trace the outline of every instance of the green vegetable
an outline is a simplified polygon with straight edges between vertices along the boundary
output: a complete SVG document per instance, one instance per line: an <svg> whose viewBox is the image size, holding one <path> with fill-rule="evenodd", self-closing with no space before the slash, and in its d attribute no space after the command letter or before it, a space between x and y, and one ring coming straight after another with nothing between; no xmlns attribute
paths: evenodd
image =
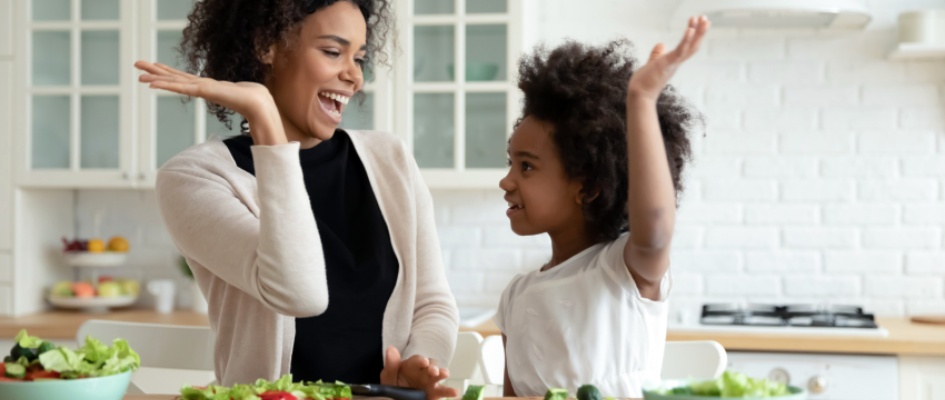
<svg viewBox="0 0 945 400"><path fill-rule="evenodd" d="M566 389L558 388L549 388L545 395L544 400L566 400L568 396L568 393Z"/></svg>
<svg viewBox="0 0 945 400"><path fill-rule="evenodd" d="M25 358L27 361L31 361L36 358L36 354L32 349L22 346L18 343L16 343L11 350L10 356L15 360L22 358Z"/></svg>
<svg viewBox="0 0 945 400"><path fill-rule="evenodd" d="M725 371L721 377L715 380L695 382L687 386L675 387L661 392L661 394L686 395L698 396L732 398L757 397L765 398L782 396L790 394L787 385L762 379L751 378L744 374L732 371Z"/></svg>
<svg viewBox="0 0 945 400"><path fill-rule="evenodd" d="M29 336L25 329L21 329L15 339L15 341L19 346L23 348L34 349L39 348L43 341L43 340L38 337L33 336Z"/></svg>
<svg viewBox="0 0 945 400"><path fill-rule="evenodd" d="M272 383L260 378L253 384L237 384L231 387L212 385L205 387L183 386L180 391L182 400L258 400L260 394L269 391L282 391L290 393L298 398L308 398L316 400L343 399L352 399L351 387L341 382L329 383L319 382L292 382L292 374L287 374Z"/></svg>
<svg viewBox="0 0 945 400"><path fill-rule="evenodd" d="M56 346L51 342L47 341L43 341L41 345L40 345L38 349L37 354L42 354L48 351L55 350Z"/></svg>
<svg viewBox="0 0 945 400"><path fill-rule="evenodd" d="M5 363L5 372L6 376L11 378L20 379L24 378L26 373L26 368L22 365L15 363Z"/></svg>
<svg viewBox="0 0 945 400"><path fill-rule="evenodd" d="M576 395L578 400L602 400L602 396L600 392L596 386L590 384L586 384L579 387Z"/></svg>
<svg viewBox="0 0 945 400"><path fill-rule="evenodd" d="M114 375L135 370L140 366L140 356L132 350L124 339L114 339L112 346L108 346L91 337L87 337L84 345L75 351L62 347L47 351L39 355L39 361L45 370L59 372L63 379L67 379L83 377L94 377Z"/></svg>
<svg viewBox="0 0 945 400"><path fill-rule="evenodd" d="M483 400L483 385L469 385L467 389L462 398L462 400Z"/></svg>

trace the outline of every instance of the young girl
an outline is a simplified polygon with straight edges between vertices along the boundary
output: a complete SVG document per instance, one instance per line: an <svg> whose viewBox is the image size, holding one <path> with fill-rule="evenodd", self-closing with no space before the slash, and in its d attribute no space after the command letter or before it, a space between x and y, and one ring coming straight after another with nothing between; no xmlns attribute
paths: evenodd
<svg viewBox="0 0 945 400"><path fill-rule="evenodd" d="M364 83L362 67L383 45L391 18L390 0L280 0L258 1L204 0L197 2L184 32L183 53L195 75L140 60L135 66L145 72L139 79L154 88L205 98L220 121L229 121L234 111L248 122L243 135L223 141L212 140L183 151L163 165L157 177L156 192L163 219L173 240L187 260L209 304L210 323L216 335L215 364L217 381L225 385L275 379L291 371L295 380L341 380L352 383L386 383L425 389L430 399L456 395L456 391L436 384L449 375L445 369L451 357L458 327L458 313L443 272L430 195L409 152L393 134L338 130L344 108Z"/></svg>
<svg viewBox="0 0 945 400"><path fill-rule="evenodd" d="M642 382L659 378L666 335L669 255L682 168L691 151L686 132L696 117L666 84L677 68L695 52L710 24L705 17L692 18L679 47L666 54L662 45L656 45L647 64L633 73L634 60L624 54L625 41L613 42L600 49L569 42L547 53L540 51L521 62L519 84L525 95L522 117L509 141L510 171L500 183L509 205L507 213L513 231L520 235L549 234L552 244L552 259L540 269L515 277L503 293L496 320L506 345L505 396L541 396L549 388L566 388L573 394L581 384L595 384L604 396L641 397Z"/></svg>

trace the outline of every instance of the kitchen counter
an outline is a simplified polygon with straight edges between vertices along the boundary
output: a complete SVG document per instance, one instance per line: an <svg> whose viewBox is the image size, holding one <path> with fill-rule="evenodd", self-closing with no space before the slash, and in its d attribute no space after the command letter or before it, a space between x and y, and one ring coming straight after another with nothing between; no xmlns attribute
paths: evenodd
<svg viewBox="0 0 945 400"><path fill-rule="evenodd" d="M123 400L176 400L178 396L170 395L128 395L123 398ZM489 398L487 397L483 400L535 400L544 399L541 397L516 397L494 398ZM625 399L628 400L643 400L641 399Z"/></svg>
<svg viewBox="0 0 945 400"><path fill-rule="evenodd" d="M945 356L945 325L920 324L911 322L907 317L876 317L876 323L889 331L889 335L884 337L848 336L836 335L828 336L802 335L717 332L690 330L684 331L669 329L666 340L716 340L728 351L812 352L821 353L880 354L931 356ZM484 336L502 334L493 322L489 321L475 329Z"/></svg>
<svg viewBox="0 0 945 400"><path fill-rule="evenodd" d="M918 324L910 322L908 318L877 318L877 323L889 331L888 337L786 335L768 335L751 333L711 332L669 330L667 340L716 340L729 351L763 351L909 355L932 356L945 356L945 325ZM87 319L103 319L136 322L207 326L209 321L206 315L181 310L168 314L160 314L150 310L133 309L113 311L105 314L95 314L67 311L52 311L20 317L0 317L0 338L12 339L20 329L25 328L33 335L50 339L74 339L79 326ZM463 331L474 330L485 336L501 334L499 330L491 320L473 329L462 328Z"/></svg>

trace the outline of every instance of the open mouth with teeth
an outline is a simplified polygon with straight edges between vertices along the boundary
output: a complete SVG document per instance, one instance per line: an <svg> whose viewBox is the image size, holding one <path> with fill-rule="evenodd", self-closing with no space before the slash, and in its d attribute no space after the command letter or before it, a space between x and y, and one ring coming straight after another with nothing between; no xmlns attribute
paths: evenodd
<svg viewBox="0 0 945 400"><path fill-rule="evenodd" d="M319 101L323 110L336 122L340 122L342 113L346 104L350 101L350 97L333 92L326 91L319 93Z"/></svg>
<svg viewBox="0 0 945 400"><path fill-rule="evenodd" d="M510 216L524 209L524 205L518 204L512 202L508 202L507 216Z"/></svg>

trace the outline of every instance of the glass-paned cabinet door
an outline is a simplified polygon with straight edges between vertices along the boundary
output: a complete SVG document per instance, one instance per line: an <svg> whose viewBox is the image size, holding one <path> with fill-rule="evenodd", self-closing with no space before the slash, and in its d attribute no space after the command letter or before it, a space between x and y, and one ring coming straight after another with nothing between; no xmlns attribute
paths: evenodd
<svg viewBox="0 0 945 400"><path fill-rule="evenodd" d="M237 115L231 116L233 122L229 126L217 120L216 116L208 112L205 102L199 99L191 99L167 91L151 89L142 84L140 91L139 150L139 171L137 178L144 187L153 184L156 171L171 158L186 149L213 137L225 138L238 134L241 118ZM194 6L195 0L149 0L141 2L139 26L143 27L139 45L141 58L161 63L180 70L187 71L187 64L179 51L180 44L188 17Z"/></svg>
<svg viewBox="0 0 945 400"><path fill-rule="evenodd" d="M20 170L28 175L20 179L23 184L39 186L118 187L131 185L132 170L130 86L132 77L128 67L132 62L131 26L128 22L133 15L135 2L131 0L23 0L21 9L26 15L18 21L25 37L24 47L27 53L24 105L28 115L24 143L27 148Z"/></svg>
<svg viewBox="0 0 945 400"><path fill-rule="evenodd" d="M521 0L413 0L398 7L401 32L408 36L405 54L401 59L396 98L408 100L397 115L402 117L397 126L406 132L414 155L430 187L494 187L506 167L506 141L517 113L519 94L514 81L515 62L521 50Z"/></svg>

